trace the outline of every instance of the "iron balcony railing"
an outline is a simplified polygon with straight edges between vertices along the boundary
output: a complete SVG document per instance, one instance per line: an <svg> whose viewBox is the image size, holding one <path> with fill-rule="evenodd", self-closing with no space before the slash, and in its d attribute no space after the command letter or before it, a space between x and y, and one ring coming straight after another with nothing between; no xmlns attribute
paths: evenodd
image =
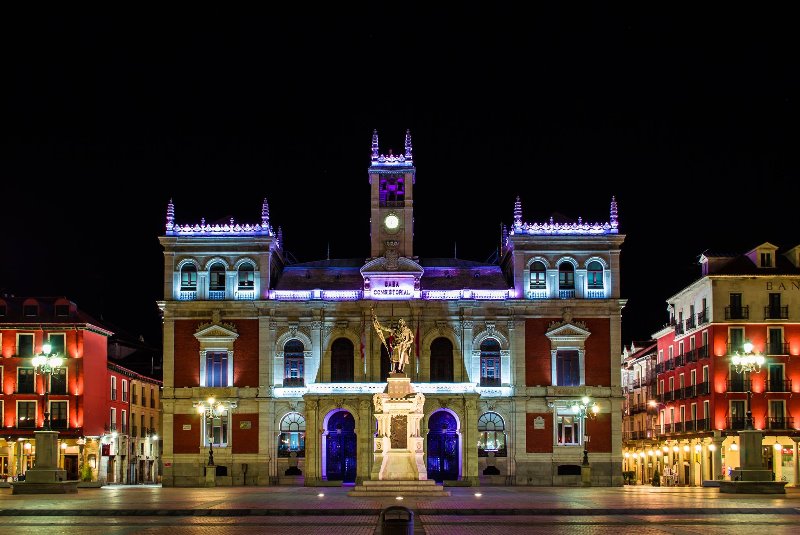
<svg viewBox="0 0 800 535"><path fill-rule="evenodd" d="M791 392L792 383L792 379L785 379L781 380L768 380L766 383L766 392Z"/></svg>
<svg viewBox="0 0 800 535"><path fill-rule="evenodd" d="M768 429L773 430L780 430L793 429L794 427L793 420L795 419L792 417L788 417L784 416L778 417L773 416L767 418L767 425Z"/></svg>
<svg viewBox="0 0 800 535"><path fill-rule="evenodd" d="M684 327L683 323L676 323L675 326L674 330L676 335L680 335L684 333Z"/></svg>
<svg viewBox="0 0 800 535"><path fill-rule="evenodd" d="M727 392L746 392L750 391L751 385L751 381L743 379L728 379L727 382Z"/></svg>
<svg viewBox="0 0 800 535"><path fill-rule="evenodd" d="M695 328L697 324L696 325L695 318L693 317L689 317L689 318L685 320L685 328L687 331Z"/></svg>
<svg viewBox="0 0 800 535"><path fill-rule="evenodd" d="M283 387L300 387L304 386L304 378L283 378Z"/></svg>
<svg viewBox="0 0 800 535"><path fill-rule="evenodd" d="M697 321L698 325L702 325L706 323L709 321L707 308L697 313Z"/></svg>
<svg viewBox="0 0 800 535"><path fill-rule="evenodd" d="M688 398L696 397L697 395L697 385L690 385L685 387L684 391L685 393L685 397Z"/></svg>
<svg viewBox="0 0 800 535"><path fill-rule="evenodd" d="M766 346L766 351L767 355L789 355L789 346L788 342L768 342Z"/></svg>
<svg viewBox="0 0 800 535"><path fill-rule="evenodd" d="M211 300L224 300L225 298L225 290L209 290L208 295L208 299Z"/></svg>
<svg viewBox="0 0 800 535"><path fill-rule="evenodd" d="M708 345L705 345L698 348L697 349L697 354L699 359L704 359L709 358L709 352Z"/></svg>
<svg viewBox="0 0 800 535"><path fill-rule="evenodd" d="M682 354L675 357L675 367L681 367L685 365L685 356Z"/></svg>
<svg viewBox="0 0 800 535"><path fill-rule="evenodd" d="M749 305L743 306L725 306L725 320L745 319L749 319Z"/></svg>
<svg viewBox="0 0 800 535"><path fill-rule="evenodd" d="M708 395L710 391L709 388L709 383L707 382L703 382L696 385L697 395Z"/></svg>
<svg viewBox="0 0 800 535"><path fill-rule="evenodd" d="M690 363L695 362L698 360L698 356L697 351L696 349L692 349L684 353L684 358L687 363Z"/></svg>
<svg viewBox="0 0 800 535"><path fill-rule="evenodd" d="M788 319L788 306L765 306L764 309L764 319Z"/></svg>
<svg viewBox="0 0 800 535"><path fill-rule="evenodd" d="M746 420L744 416L736 416L732 417L726 417L726 429L731 430L741 430L745 429L745 422Z"/></svg>

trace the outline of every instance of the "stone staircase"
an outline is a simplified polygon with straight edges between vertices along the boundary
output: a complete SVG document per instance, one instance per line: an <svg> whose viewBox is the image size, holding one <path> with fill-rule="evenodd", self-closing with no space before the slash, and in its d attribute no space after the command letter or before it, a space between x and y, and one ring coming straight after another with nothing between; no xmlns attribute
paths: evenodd
<svg viewBox="0 0 800 535"><path fill-rule="evenodd" d="M348 496L358 497L401 496L436 497L446 497L451 495L450 490L444 490L443 485L437 485L434 480L368 480L359 485L355 486L352 491L348 492Z"/></svg>

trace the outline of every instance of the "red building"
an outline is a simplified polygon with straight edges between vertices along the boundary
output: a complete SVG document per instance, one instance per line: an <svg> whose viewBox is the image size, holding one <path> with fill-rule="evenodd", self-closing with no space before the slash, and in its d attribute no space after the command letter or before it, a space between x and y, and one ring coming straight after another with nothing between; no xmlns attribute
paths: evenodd
<svg viewBox="0 0 800 535"><path fill-rule="evenodd" d="M651 451L626 451L628 455L644 456L646 460L677 469L677 484L698 485L704 480L728 477L728 467L739 467L738 430L744 429L751 416L753 428L763 431L763 467L772 469L777 480L784 479L796 484L798 480L798 449L800 414L800 362L797 358L800 353L800 246L784 251L768 242L742 255L705 254L701 256L702 277L667 300L670 323L655 334L658 344L657 382L660 442L661 455L650 459ZM736 365L736 359L748 354L763 357L763 363L751 372Z"/></svg>
<svg viewBox="0 0 800 535"><path fill-rule="evenodd" d="M122 391L114 400L113 383L123 389L123 380L117 377L133 374L123 368L108 363L108 338L113 334L107 327L84 312L65 297L23 298L3 295L0 299L0 364L0 409L4 431L0 439L0 472L5 477L18 477L34 464L36 451L35 430L45 427L45 412L49 412L52 429L59 432L60 464L66 470L68 479L79 479L79 468L86 462L91 467L94 479L106 479L103 454L112 455L111 439L114 428L120 426L130 412L122 401ZM34 357L43 354L46 343L50 345L50 353L63 359L48 376L36 368L33 362Z"/></svg>

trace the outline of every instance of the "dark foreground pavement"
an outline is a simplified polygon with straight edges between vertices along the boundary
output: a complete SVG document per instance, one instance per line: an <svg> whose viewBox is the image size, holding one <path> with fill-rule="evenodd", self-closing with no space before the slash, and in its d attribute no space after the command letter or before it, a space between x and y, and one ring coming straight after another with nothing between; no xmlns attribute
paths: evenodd
<svg viewBox="0 0 800 535"><path fill-rule="evenodd" d="M212 533L216 535L231 533L380 534L379 517L384 507L401 505L414 514L414 533L449 534L581 533L616 534L622 532L650 533L747 534L769 531L763 535L800 533L800 489L789 488L786 495L744 495L720 494L717 488L689 488L634 486L607 488L499 487L451 488L452 496L441 498L355 498L347 496L348 488L322 487L256 487L162 488L158 486L107 486L66 495L11 495L11 489L0 489L0 521L9 533L77 533L84 535L115 533Z"/></svg>

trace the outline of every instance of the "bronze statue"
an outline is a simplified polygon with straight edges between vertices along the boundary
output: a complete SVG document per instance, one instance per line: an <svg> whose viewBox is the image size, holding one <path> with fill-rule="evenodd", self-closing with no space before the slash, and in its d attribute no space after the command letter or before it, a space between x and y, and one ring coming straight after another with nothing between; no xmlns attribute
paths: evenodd
<svg viewBox="0 0 800 535"><path fill-rule="evenodd" d="M373 324L374 328L390 357L390 372L395 373L403 373L405 367L409 362L412 348L414 341L414 335L403 318L399 319L397 328L387 327L382 326L378 320L373 309L372 314ZM388 333L388 340L383 334Z"/></svg>

